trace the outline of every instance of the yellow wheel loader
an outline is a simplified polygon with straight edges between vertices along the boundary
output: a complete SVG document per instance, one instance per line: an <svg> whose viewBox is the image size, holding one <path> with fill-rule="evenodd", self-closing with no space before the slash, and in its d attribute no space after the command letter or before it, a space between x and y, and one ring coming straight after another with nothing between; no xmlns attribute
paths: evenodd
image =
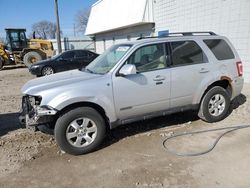
<svg viewBox="0 0 250 188"><path fill-rule="evenodd" d="M50 41L41 39L27 39L25 34L26 30L27 29L13 28L7 28L6 30L5 28L6 34L6 43L5 45L0 43L0 69L5 65L11 65L16 64L23 63L28 67L29 67L36 62L45 59L49 58L54 55L53 45Z"/></svg>
<svg viewBox="0 0 250 188"><path fill-rule="evenodd" d="M5 44L0 43L0 71L4 65L5 64L9 64L9 57L5 50L4 45Z"/></svg>

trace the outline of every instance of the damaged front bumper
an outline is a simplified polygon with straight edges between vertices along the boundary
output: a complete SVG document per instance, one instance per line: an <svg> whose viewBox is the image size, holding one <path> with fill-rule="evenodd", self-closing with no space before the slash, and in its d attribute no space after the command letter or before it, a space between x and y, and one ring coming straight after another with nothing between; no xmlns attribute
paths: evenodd
<svg viewBox="0 0 250 188"><path fill-rule="evenodd" d="M31 96L25 95L27 96L23 96L22 101L22 107L19 118L21 124L25 125L27 128L31 128L35 126L51 123L55 120L55 115L57 114L57 110L52 108L53 107L45 106L40 106L41 100L41 98L36 96Z"/></svg>

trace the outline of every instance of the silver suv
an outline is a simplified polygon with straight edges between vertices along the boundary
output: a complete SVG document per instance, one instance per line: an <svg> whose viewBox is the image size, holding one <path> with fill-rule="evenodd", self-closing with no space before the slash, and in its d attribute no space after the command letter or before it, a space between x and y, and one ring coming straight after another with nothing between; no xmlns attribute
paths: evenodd
<svg viewBox="0 0 250 188"><path fill-rule="evenodd" d="M87 153L95 150L102 141L107 130L119 125L186 110L197 110L199 117L205 121L210 122L219 121L226 117L231 100L240 94L243 86L242 69L242 63L235 49L226 37L219 36L211 32L175 33L163 38L141 38L135 41L114 45L96 59L84 69L65 72L29 81L22 88L23 95L21 120L29 127L38 127L44 130L48 129L53 131L56 141L62 150L75 155Z"/></svg>

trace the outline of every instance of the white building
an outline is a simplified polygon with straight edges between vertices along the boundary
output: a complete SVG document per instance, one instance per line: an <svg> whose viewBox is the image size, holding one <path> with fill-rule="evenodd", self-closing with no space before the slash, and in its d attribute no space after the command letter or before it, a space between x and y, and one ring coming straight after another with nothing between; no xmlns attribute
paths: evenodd
<svg viewBox="0 0 250 188"><path fill-rule="evenodd" d="M250 0L100 0L92 5L91 13L89 19L89 20L85 34L94 36L96 41L96 52L101 53L113 44L124 41L133 40L141 36L156 36L162 33L167 32L205 31L212 31L220 35L227 36L235 46L243 62L244 68L244 76L246 81L250 83Z"/></svg>

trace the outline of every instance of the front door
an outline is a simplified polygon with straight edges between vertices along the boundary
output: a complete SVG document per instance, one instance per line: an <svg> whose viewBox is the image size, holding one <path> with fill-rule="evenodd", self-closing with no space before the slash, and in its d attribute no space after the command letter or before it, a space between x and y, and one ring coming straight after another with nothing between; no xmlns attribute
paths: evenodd
<svg viewBox="0 0 250 188"><path fill-rule="evenodd" d="M136 67L138 73L133 75L121 76L113 75L113 86L115 106L117 115L119 119L126 119L130 117L137 116L149 113L160 111L169 108L170 98L170 71L166 65L166 52L164 44L154 44L139 48L129 57L125 64L134 64Z"/></svg>

